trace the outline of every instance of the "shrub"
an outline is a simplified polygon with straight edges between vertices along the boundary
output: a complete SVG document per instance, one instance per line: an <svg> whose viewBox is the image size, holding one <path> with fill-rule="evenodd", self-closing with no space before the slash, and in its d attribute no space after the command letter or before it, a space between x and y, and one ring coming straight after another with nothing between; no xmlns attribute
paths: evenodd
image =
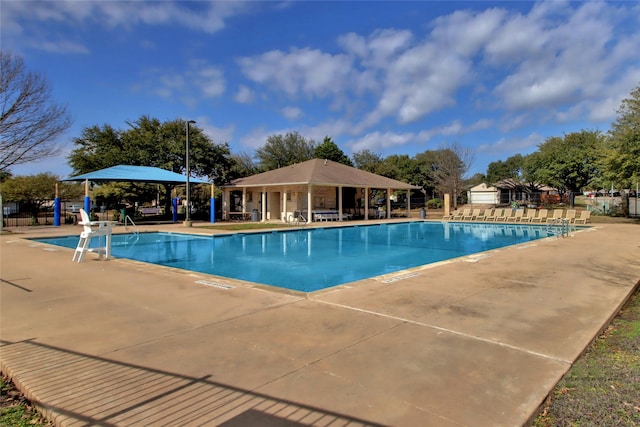
<svg viewBox="0 0 640 427"><path fill-rule="evenodd" d="M430 209L439 209L443 207L443 202L441 199L437 198L433 198L433 199L428 200L426 204L426 207Z"/></svg>

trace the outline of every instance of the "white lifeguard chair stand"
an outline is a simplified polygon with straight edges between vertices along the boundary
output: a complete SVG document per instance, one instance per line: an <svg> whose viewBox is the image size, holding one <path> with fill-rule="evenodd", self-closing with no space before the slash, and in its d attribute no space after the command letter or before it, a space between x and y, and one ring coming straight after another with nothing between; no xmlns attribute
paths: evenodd
<svg viewBox="0 0 640 427"><path fill-rule="evenodd" d="M98 253L99 260L104 253L107 260L110 256L111 236L111 221L90 221L89 215L84 209L80 209L81 217L82 221L78 223L83 226L83 231L81 232L79 241L73 256L73 261L82 262L83 259L86 252L94 252ZM95 237L104 237L104 241L105 245L97 248L90 248L91 239Z"/></svg>

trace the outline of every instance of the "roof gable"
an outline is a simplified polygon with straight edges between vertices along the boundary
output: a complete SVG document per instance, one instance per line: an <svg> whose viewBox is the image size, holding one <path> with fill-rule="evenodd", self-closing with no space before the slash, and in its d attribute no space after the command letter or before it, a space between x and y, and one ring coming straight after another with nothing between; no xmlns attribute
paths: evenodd
<svg viewBox="0 0 640 427"><path fill-rule="evenodd" d="M376 188L411 189L418 189L419 187L362 170L329 160L317 159L312 159L307 161L232 181L229 187L246 187L288 185L310 185L345 186L355 187Z"/></svg>

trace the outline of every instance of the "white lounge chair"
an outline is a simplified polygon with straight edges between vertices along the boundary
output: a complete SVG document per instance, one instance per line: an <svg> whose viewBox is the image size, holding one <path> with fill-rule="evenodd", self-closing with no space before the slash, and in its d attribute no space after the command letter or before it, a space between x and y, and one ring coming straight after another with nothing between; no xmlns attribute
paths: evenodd
<svg viewBox="0 0 640 427"><path fill-rule="evenodd" d="M585 224L590 221L590 211L584 210L585 211L581 211L580 216L575 219L574 223L576 224L580 223Z"/></svg>
<svg viewBox="0 0 640 427"><path fill-rule="evenodd" d="M489 221L496 221L498 217L502 217L504 214L504 209L495 209L491 215L486 217L486 220Z"/></svg>
<svg viewBox="0 0 640 427"><path fill-rule="evenodd" d="M88 214L84 209L80 209L81 217L82 221L78 223L83 226L83 231L81 232L79 241L73 256L72 260L79 263L83 260L85 253L92 250L89 248L92 237L106 236L107 232L106 230L99 228L99 222L91 222ZM99 259L101 257L103 252L102 250L98 250Z"/></svg>
<svg viewBox="0 0 640 427"><path fill-rule="evenodd" d="M452 218L454 220L461 220L465 217L471 215L471 210L470 208L466 208L462 211L456 211Z"/></svg>
<svg viewBox="0 0 640 427"><path fill-rule="evenodd" d="M570 223L574 223L576 218L576 210L574 209L570 209L566 211L564 219L566 220Z"/></svg>
<svg viewBox="0 0 640 427"><path fill-rule="evenodd" d="M530 221L533 222L541 222L539 223L546 222L546 221L548 214L548 209L540 209L538 212L537 216Z"/></svg>
<svg viewBox="0 0 640 427"><path fill-rule="evenodd" d="M520 208L518 209L516 209L514 213L512 218L509 219L512 221L517 222L521 222L521 221L524 216L524 209Z"/></svg>
<svg viewBox="0 0 640 427"><path fill-rule="evenodd" d="M463 220L472 220L478 216L480 215L481 209L475 208L477 209L473 209L473 211L467 215L463 215Z"/></svg>
<svg viewBox="0 0 640 427"><path fill-rule="evenodd" d="M524 216L520 218L520 222L531 222L536 216L536 212L538 212L534 209L527 209Z"/></svg>
<svg viewBox="0 0 640 427"><path fill-rule="evenodd" d="M564 209L554 209L553 214L552 216L547 218L546 222L549 223L557 222L558 221L562 219L564 211L562 210Z"/></svg>
<svg viewBox="0 0 640 427"><path fill-rule="evenodd" d="M477 219L481 221L487 221L491 218L493 218L494 213L494 209L485 209L484 213L479 217Z"/></svg>
<svg viewBox="0 0 640 427"><path fill-rule="evenodd" d="M500 221L505 222L509 220L511 218L512 214L512 209L508 208L509 209L502 209L502 212L499 216L497 213L495 220L496 222Z"/></svg>

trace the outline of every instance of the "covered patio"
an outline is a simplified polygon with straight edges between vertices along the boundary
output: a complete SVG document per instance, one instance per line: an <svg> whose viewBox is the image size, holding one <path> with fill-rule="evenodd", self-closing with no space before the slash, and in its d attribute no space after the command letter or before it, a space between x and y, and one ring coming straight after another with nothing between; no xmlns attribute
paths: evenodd
<svg viewBox="0 0 640 427"><path fill-rule="evenodd" d="M210 184L206 181L191 177L156 167L129 165L117 165L87 173L66 178L61 181L77 181L85 183L84 209L88 212L92 211L89 190L89 182L99 183L120 182L154 183L166 186L168 194L170 186L195 184ZM178 198L176 197L171 200L173 212L173 221L177 222ZM214 222L213 184L211 184L212 188L211 209L211 222ZM56 192L58 219L56 225L60 225L59 220L60 211L59 202Z"/></svg>
<svg viewBox="0 0 640 427"><path fill-rule="evenodd" d="M419 187L348 166L334 161L319 159L313 159L304 162L243 178L238 179L223 187L223 219L227 220L236 219L291 222L301 220L308 223L315 221L342 221L354 218L368 219L381 218L392 218L392 199L398 191L409 192ZM410 197L406 197L406 217L410 216ZM381 201L376 207L376 199Z"/></svg>

